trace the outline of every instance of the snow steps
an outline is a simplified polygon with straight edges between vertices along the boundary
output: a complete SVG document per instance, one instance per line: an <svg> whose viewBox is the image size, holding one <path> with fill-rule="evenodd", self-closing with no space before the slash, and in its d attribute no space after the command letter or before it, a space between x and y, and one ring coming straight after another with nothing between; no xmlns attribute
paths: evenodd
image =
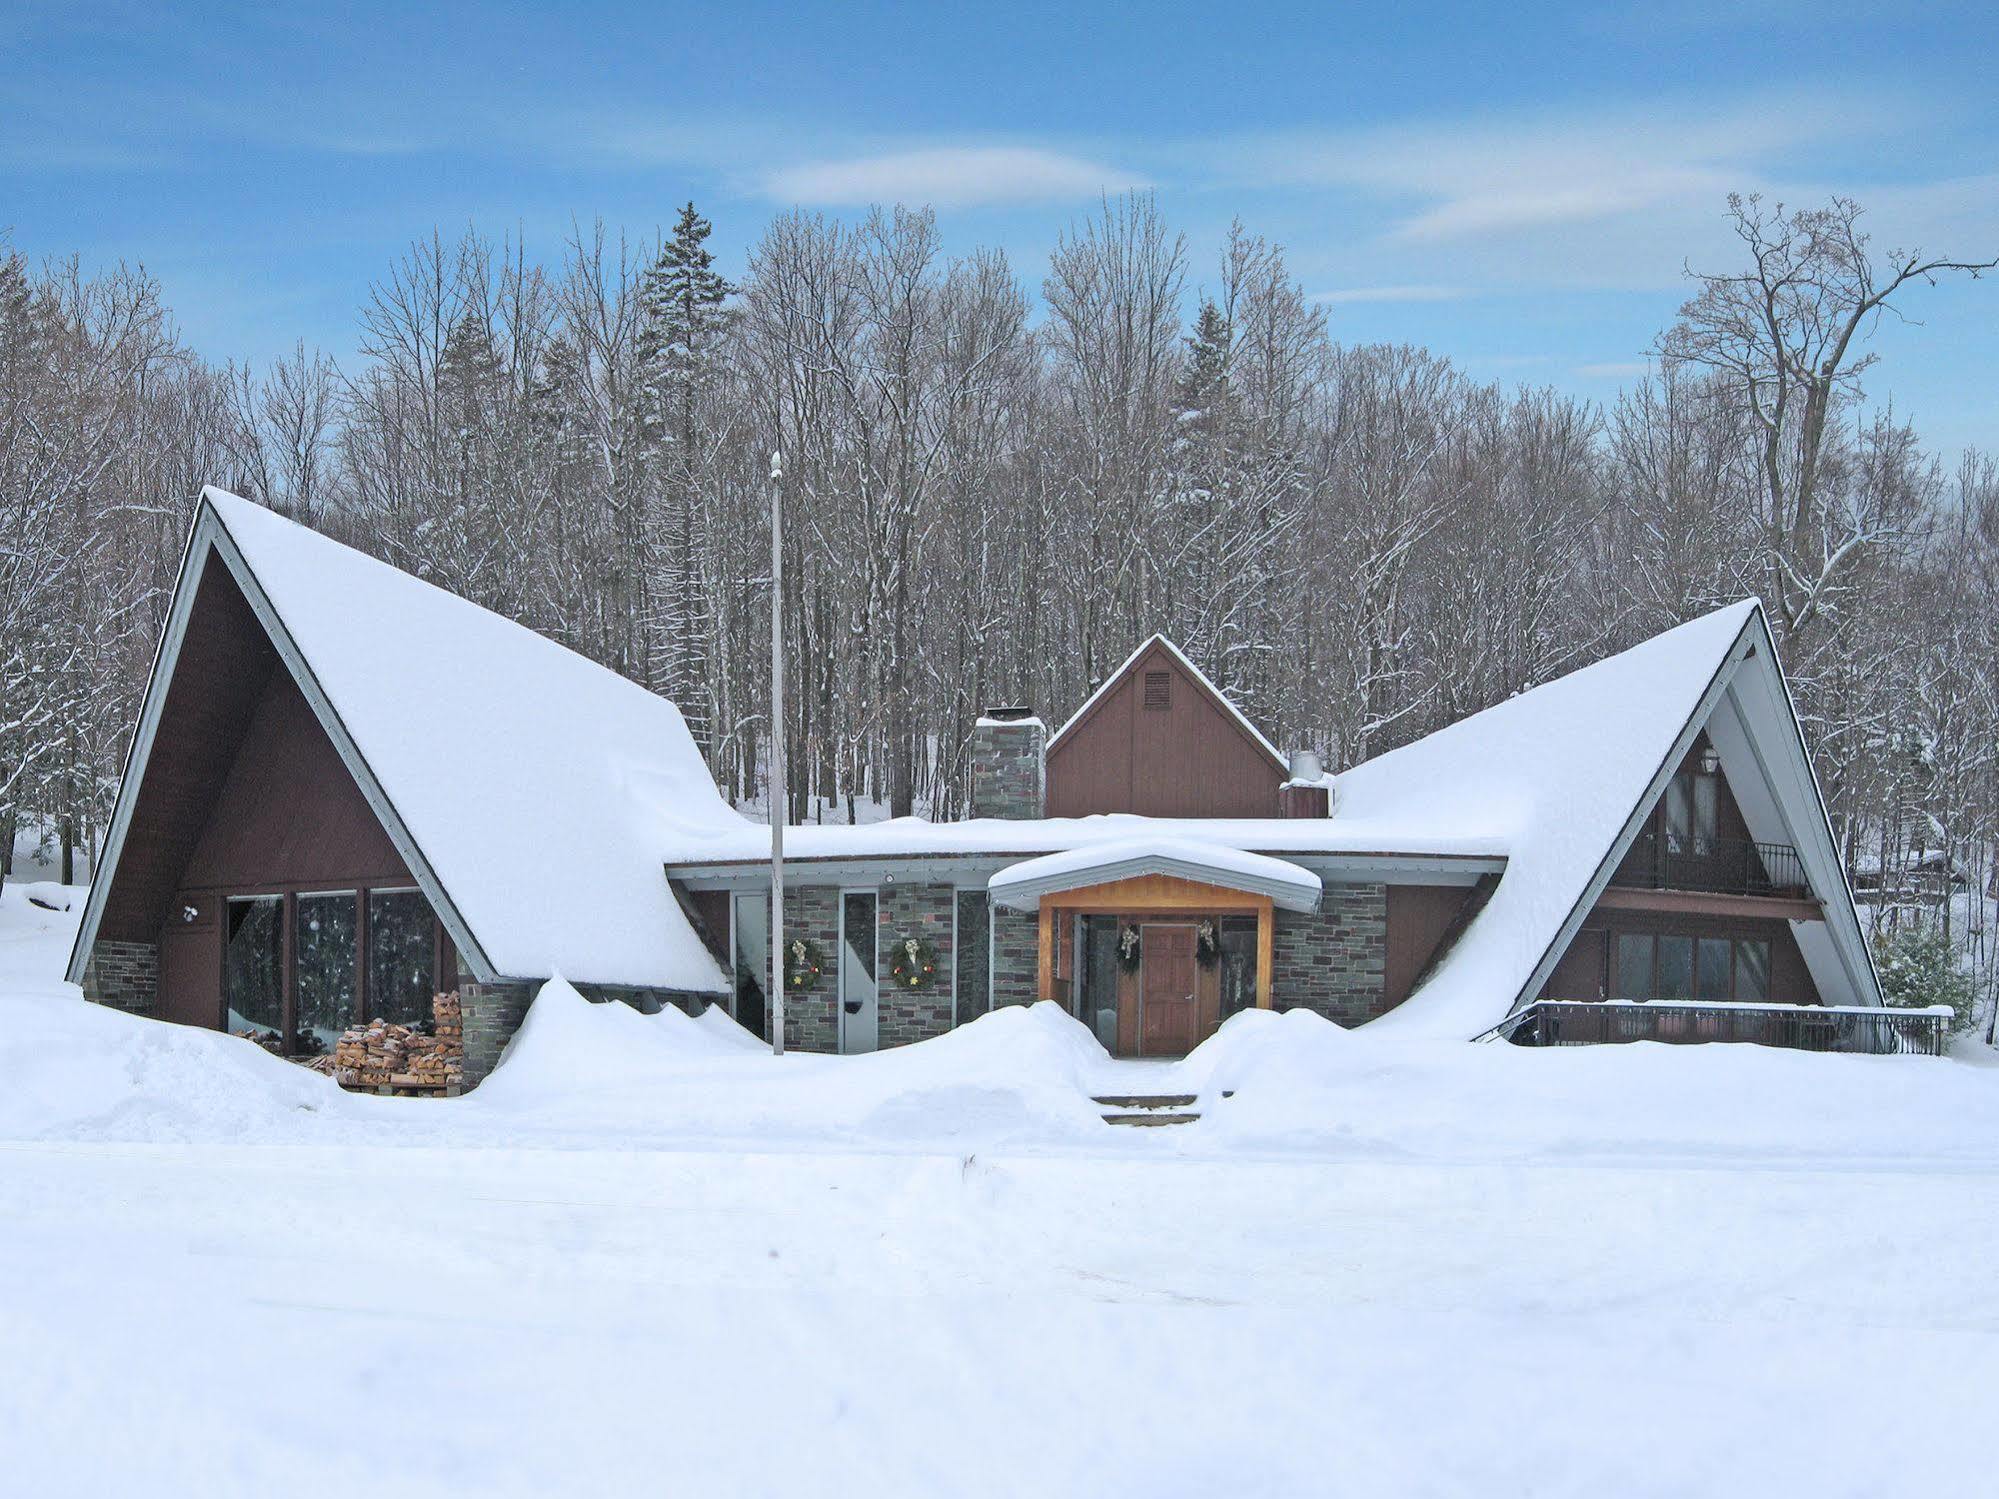
<svg viewBox="0 0 1999 1499"><path fill-rule="evenodd" d="M1092 1101L1106 1109L1102 1116L1106 1123L1115 1126L1140 1127L1158 1127L1182 1125L1193 1122L1202 1116L1193 1109L1197 1096L1190 1094L1111 1094L1092 1097Z"/></svg>

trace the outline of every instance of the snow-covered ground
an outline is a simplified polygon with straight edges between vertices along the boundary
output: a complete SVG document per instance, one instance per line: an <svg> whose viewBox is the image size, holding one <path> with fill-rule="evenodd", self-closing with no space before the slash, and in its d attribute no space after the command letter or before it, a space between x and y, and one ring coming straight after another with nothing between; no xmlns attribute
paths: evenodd
<svg viewBox="0 0 1999 1499"><path fill-rule="evenodd" d="M1348 1035L1305 1015L1241 1017L1184 1065L1121 1070L1052 1006L1002 1012L933 1043L868 1058L769 1057L726 1021L594 1006L552 985L494 1080L458 1102L360 1098L235 1040L89 1008L51 976L68 945L63 920L8 889L0 913L0 1474L20 1494L1465 1495L1967 1494L1989 1487L1988 1405L1999 1380L1999 1310L1987 1250L1999 1213L1999 1069L1964 1059L1814 1057L1742 1047L1533 1050ZM1084 1094L1125 1080L1200 1093L1205 1120L1181 1130L1118 1131L1099 1124Z"/></svg>

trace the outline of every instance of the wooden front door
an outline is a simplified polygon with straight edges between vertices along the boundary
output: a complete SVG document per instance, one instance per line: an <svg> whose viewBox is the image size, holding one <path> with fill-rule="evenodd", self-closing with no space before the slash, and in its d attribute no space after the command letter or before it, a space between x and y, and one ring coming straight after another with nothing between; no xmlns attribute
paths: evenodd
<svg viewBox="0 0 1999 1499"><path fill-rule="evenodd" d="M1177 1056L1190 1052L1200 1039L1200 1011L1196 954L1197 932L1193 923L1144 924L1141 939L1140 1008L1140 1054L1144 1056Z"/></svg>

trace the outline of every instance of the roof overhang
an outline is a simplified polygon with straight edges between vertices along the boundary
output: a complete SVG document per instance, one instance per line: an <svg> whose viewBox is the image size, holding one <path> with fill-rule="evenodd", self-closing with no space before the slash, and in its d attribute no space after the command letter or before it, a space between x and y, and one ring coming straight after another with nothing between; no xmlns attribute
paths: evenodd
<svg viewBox="0 0 1999 1499"><path fill-rule="evenodd" d="M1017 911L1035 911L1044 896L1146 876L1166 876L1267 898L1283 909L1310 913L1318 908L1323 886L1319 875L1289 861L1188 839L1143 838L1113 842L1038 856L1003 868L991 877L987 885L994 904Z"/></svg>

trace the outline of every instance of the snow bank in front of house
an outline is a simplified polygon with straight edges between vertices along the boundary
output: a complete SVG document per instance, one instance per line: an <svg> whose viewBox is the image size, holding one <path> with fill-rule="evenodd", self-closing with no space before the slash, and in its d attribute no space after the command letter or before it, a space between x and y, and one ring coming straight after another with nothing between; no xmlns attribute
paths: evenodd
<svg viewBox="0 0 1999 1499"><path fill-rule="evenodd" d="M1101 1132L1088 1083L1109 1058L1087 1029L1052 1003L1003 1008L929 1041L867 1055L845 1057L792 1053L780 1058L717 1009L693 1017L673 1008L648 1016L620 1003L592 1003L563 979L545 983L491 1077L471 1093L446 1124L476 1130L607 1131L655 1140L712 1137L821 1146L840 1136L894 1142L1045 1139Z"/></svg>
<svg viewBox="0 0 1999 1499"><path fill-rule="evenodd" d="M1235 1014L1173 1069L1176 1087L1218 1100L1223 1093L1243 1090L1276 1093L1302 1088L1310 1091L1331 1082L1349 1062L1355 1046L1366 1047L1369 1042L1308 1010L1246 1009Z"/></svg>
<svg viewBox="0 0 1999 1499"><path fill-rule="evenodd" d="M1815 1054L1749 1045L1634 1044L1546 1049L1380 1033L1373 1024L1350 1032L1309 1011L1240 1013L1179 1065L1174 1080L1200 1097L1203 1120L1185 1133L1192 1152L1277 1151L1383 1160L1486 1159L1559 1163L1614 1159L1687 1162L1803 1159L1860 1163L1989 1161L1999 1130L1999 1058L1977 1046L1966 1059Z"/></svg>
<svg viewBox="0 0 1999 1499"><path fill-rule="evenodd" d="M147 1142L232 1141L255 1144L294 1140L316 1122L343 1115L352 1102L330 1079L273 1056L249 1041L212 1031L136 1017L87 1002L73 985L54 983L35 989L16 987L0 990L0 1139L112 1139Z"/></svg>

